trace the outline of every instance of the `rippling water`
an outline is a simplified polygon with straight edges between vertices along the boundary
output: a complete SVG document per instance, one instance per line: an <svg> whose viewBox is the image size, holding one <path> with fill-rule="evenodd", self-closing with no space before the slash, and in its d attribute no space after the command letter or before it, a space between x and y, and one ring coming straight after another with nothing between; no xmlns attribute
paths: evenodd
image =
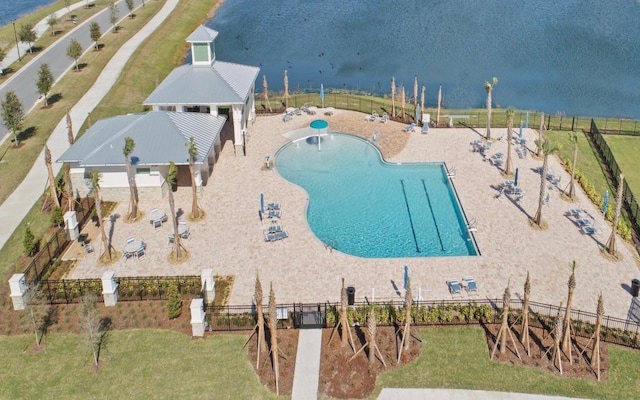
<svg viewBox="0 0 640 400"><path fill-rule="evenodd" d="M418 75L420 86L425 85L427 106L435 105L438 84L443 84L444 104L448 107L483 107L486 94L482 83L496 76L500 80L493 93L494 105L534 109L570 115L640 117L640 3L629 0L612 0L604 2L569 0L554 2L546 0L508 1L417 0L398 2L379 0L335 0L319 1L291 0L284 2L233 0L226 1L207 25L220 32L216 40L217 54L220 60L257 65L267 77L270 89L281 90L283 86L283 70L288 69L290 88L317 88L321 85L385 93L389 93L391 76L395 76L398 84L404 83L409 96L413 90L413 76Z"/></svg>
<svg viewBox="0 0 640 400"><path fill-rule="evenodd" d="M36 10L38 8L53 3L55 0L0 0L0 27L10 23L11 21Z"/></svg>

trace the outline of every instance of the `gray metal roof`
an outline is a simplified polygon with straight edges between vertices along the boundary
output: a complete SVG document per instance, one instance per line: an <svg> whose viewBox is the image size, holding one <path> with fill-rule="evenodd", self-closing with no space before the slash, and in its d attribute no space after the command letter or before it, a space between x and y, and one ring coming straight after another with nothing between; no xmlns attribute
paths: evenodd
<svg viewBox="0 0 640 400"><path fill-rule="evenodd" d="M131 155L133 165L165 165L172 161L179 165L188 164L188 145L190 136L194 138L198 154L195 163L203 163L225 124L226 117L200 113L150 112L149 113L118 116L99 121L85 132L83 136L60 157L56 162L77 162L82 166L124 166L123 150L126 137L131 137L135 142L135 148Z"/></svg>
<svg viewBox="0 0 640 400"><path fill-rule="evenodd" d="M185 65L175 68L144 102L145 105L201 105L208 104L221 105L244 104L252 89L260 68L251 66L225 62L216 61L210 66L203 66Z"/></svg>
<svg viewBox="0 0 640 400"><path fill-rule="evenodd" d="M218 32L210 28L200 25L195 31L190 34L190 36L185 40L190 43L199 42L212 42L218 36Z"/></svg>

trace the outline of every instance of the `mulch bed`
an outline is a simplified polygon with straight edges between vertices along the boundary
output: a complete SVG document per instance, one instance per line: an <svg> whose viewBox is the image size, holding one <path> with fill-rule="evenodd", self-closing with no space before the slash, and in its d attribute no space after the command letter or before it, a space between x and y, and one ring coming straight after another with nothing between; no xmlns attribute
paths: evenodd
<svg viewBox="0 0 640 400"><path fill-rule="evenodd" d="M299 330L295 329L278 329L279 367L279 395L292 395L293 379L295 368ZM276 392L275 375L272 358L268 351L260 356L260 362L256 369L257 353L257 335L253 335L247 344L248 350L248 358L258 376L261 383L275 393ZM266 343L268 344L270 339L268 329L266 329Z"/></svg>

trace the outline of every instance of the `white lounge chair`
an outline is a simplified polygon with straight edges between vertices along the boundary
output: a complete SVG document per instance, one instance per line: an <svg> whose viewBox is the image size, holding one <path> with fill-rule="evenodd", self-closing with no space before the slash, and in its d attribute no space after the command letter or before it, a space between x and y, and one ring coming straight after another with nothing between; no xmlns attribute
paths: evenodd
<svg viewBox="0 0 640 400"><path fill-rule="evenodd" d="M461 296L462 296L462 287L460 283L455 279L450 279L446 281L449 291L452 297L457 294Z"/></svg>
<svg viewBox="0 0 640 400"><path fill-rule="evenodd" d="M468 277L463 277L462 280L466 289L469 294L472 292L476 294L477 296L478 292L478 288L476 283L473 277L467 276Z"/></svg>
<svg viewBox="0 0 640 400"><path fill-rule="evenodd" d="M416 126L416 124L415 123L411 123L411 124L404 127L403 130L405 132L413 132Z"/></svg>

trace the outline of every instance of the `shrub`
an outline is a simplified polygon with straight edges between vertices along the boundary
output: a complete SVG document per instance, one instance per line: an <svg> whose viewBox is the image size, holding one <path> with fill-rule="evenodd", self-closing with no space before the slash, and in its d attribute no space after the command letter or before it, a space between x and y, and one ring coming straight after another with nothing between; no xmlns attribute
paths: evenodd
<svg viewBox="0 0 640 400"><path fill-rule="evenodd" d="M169 319L174 319L180 316L182 312L182 298L179 292L176 284L173 283L168 286L167 295L168 293L168 301L167 306Z"/></svg>
<svg viewBox="0 0 640 400"><path fill-rule="evenodd" d="M24 252L27 256L31 256L35 254L37 251L38 244L34 236L29 227L27 227L23 238L23 244Z"/></svg>
<svg viewBox="0 0 640 400"><path fill-rule="evenodd" d="M59 207L55 207L51 214L50 221L52 226L56 226L59 227L63 225L64 221L64 216L61 208Z"/></svg>

